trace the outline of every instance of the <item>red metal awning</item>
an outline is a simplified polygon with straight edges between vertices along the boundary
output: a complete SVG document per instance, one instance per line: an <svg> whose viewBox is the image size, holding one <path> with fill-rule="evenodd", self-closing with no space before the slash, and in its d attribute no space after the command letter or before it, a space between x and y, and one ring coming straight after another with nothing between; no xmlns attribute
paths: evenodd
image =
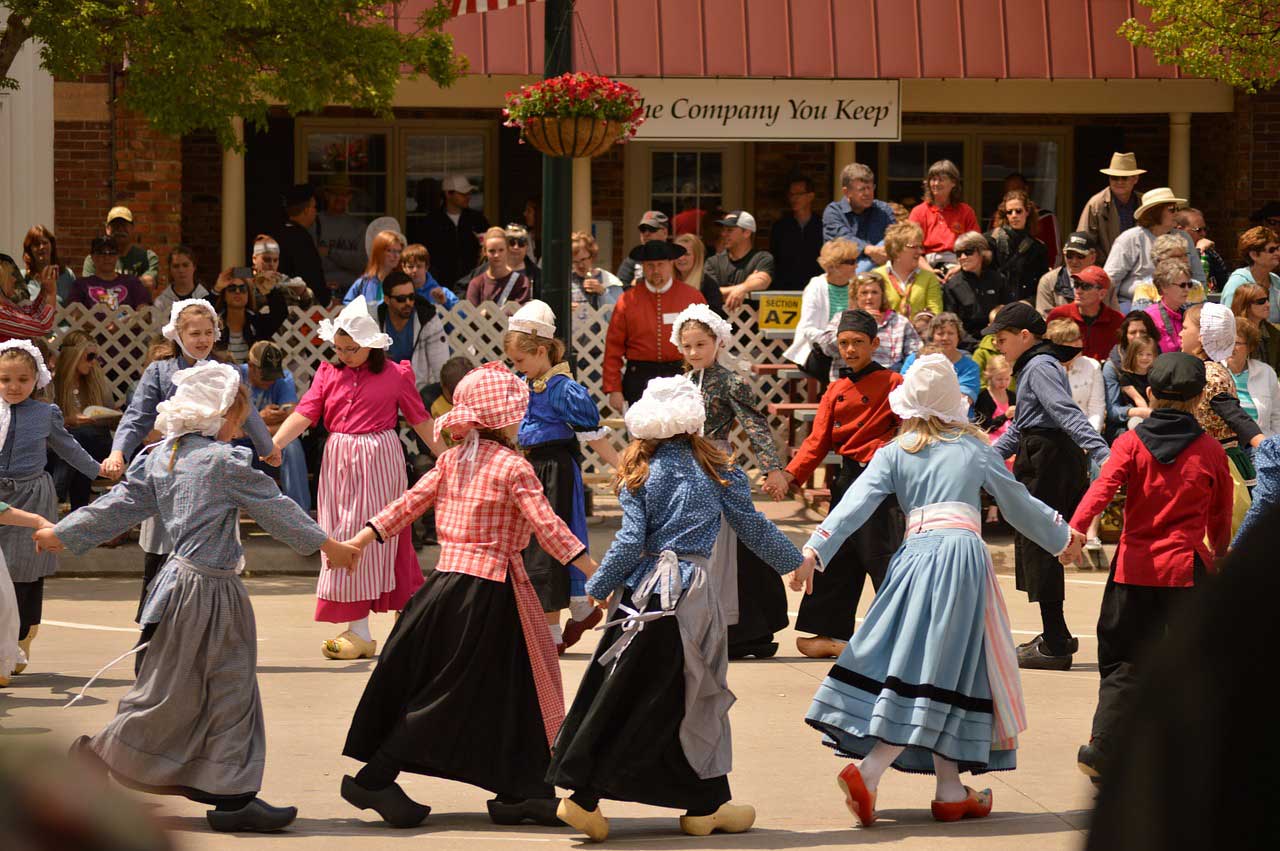
<svg viewBox="0 0 1280 851"><path fill-rule="evenodd" d="M1157 64L1149 51L1136 49L1115 33L1127 17L1149 18L1149 11L1134 0L576 0L575 66L614 76L711 76L804 78L1169 79L1181 76L1176 68ZM456 18L447 25L458 50L470 59L472 74L541 74L545 3L534 2ZM409 25L425 0L409 0L401 10L402 25Z"/></svg>

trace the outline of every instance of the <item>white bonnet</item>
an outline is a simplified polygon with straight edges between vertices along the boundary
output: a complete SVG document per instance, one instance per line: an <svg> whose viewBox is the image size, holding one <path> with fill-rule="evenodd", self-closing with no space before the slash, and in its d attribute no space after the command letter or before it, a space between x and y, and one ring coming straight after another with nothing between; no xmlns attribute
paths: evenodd
<svg viewBox="0 0 1280 851"><path fill-rule="evenodd" d="M177 320L182 311L189 307L196 307L207 311L214 326L215 340L221 340L221 334L218 317L213 305L203 298L190 298L176 301L171 305L169 321L162 329L162 334L165 338L180 344Z"/></svg>
<svg viewBox="0 0 1280 851"><path fill-rule="evenodd" d="M707 305L703 303L696 303L687 307L679 313L673 323L670 341L678 350L681 344L680 336L683 325L690 320L701 322L709 327L722 346L727 350L732 343L733 337L732 327L728 321L718 315Z"/></svg>
<svg viewBox="0 0 1280 851"><path fill-rule="evenodd" d="M188 433L197 433L214 437L223 425L223 415L232 404L241 387L240 372L231 365L215 362L206 362L177 372L172 376L176 390L171 398L158 404L155 428L171 438Z"/></svg>
<svg viewBox="0 0 1280 851"><path fill-rule="evenodd" d="M35 362L36 368L35 385L36 389L42 389L50 383L52 378L40 350L28 339L11 339L0 344L0 351L12 349L19 349L30 355ZM0 440L4 440L4 435L0 433Z"/></svg>
<svg viewBox="0 0 1280 851"><path fill-rule="evenodd" d="M508 330L527 333L544 338L554 338L556 334L556 318L552 309L548 304L540 300L532 299L520 307L509 319Z"/></svg>
<svg viewBox="0 0 1280 851"><path fill-rule="evenodd" d="M1211 302L1205 302L1200 309L1199 322L1201 344L1210 360L1217 362L1225 362L1233 352L1236 338L1236 325L1235 318L1231 310L1223 305Z"/></svg>
<svg viewBox="0 0 1280 851"><path fill-rule="evenodd" d="M944 354L936 353L917 358L905 374L903 383L889 393L889 403L893 412L903 420L934 417L949 424L962 425L969 422L969 406L965 401L961 392L954 366Z"/></svg>
<svg viewBox="0 0 1280 851"><path fill-rule="evenodd" d="M336 318L322 320L319 325L318 336L326 342L332 343L338 331L343 331L362 347L385 349L391 345L392 341L390 337L381 331L377 322L370 314L368 305L363 295L359 295L344 307Z"/></svg>
<svg viewBox="0 0 1280 851"><path fill-rule="evenodd" d="M701 432L705 419L705 408L700 391L689 379L683 376L653 378L649 382L641 399L628 409L624 418L628 432L634 439L663 439L685 434L697 434Z"/></svg>

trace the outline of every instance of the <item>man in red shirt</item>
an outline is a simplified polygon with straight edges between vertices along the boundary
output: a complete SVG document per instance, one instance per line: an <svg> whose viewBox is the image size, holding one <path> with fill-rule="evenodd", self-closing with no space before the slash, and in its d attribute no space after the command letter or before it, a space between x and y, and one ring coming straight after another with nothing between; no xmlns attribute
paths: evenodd
<svg viewBox="0 0 1280 851"><path fill-rule="evenodd" d="M1089 744L1079 748L1078 763L1083 773L1096 778L1105 775L1108 757L1117 751L1116 737L1132 700L1140 673L1137 663L1151 642L1163 639L1173 615L1215 569L1215 559L1225 556L1230 541L1233 488L1227 457L1220 443L1202 430L1192 413L1206 385L1204 363L1194 356L1178 352L1161 354L1150 368L1148 397L1154 413L1137 427L1118 437L1100 474L1078 506L1069 525L1083 535L1094 517L1103 512L1120 486L1127 486L1122 535L1104 593L1097 630L1101 685Z"/></svg>
<svg viewBox="0 0 1280 851"><path fill-rule="evenodd" d="M1106 292L1110 285L1110 280L1105 271L1094 264L1071 276L1075 297L1074 303L1059 306L1050 311L1047 317L1048 322L1062 318L1072 319L1080 327L1084 355L1104 363L1118 340L1119 329L1124 324L1124 315L1103 303Z"/></svg>
<svg viewBox="0 0 1280 851"><path fill-rule="evenodd" d="M625 409L625 404L637 402L651 378L677 375L682 371L683 357L677 347L670 342L671 326L679 313L692 304L707 302L698 290L674 278L673 260L685 255L685 249L677 244L659 240L650 240L634 248L629 256L642 267L643 280L623 293L616 304L607 330L602 385L612 409L620 415Z"/></svg>
<svg viewBox="0 0 1280 851"><path fill-rule="evenodd" d="M889 406L889 392L902 383L902 376L877 364L872 357L879 344L877 320L864 310L849 310L841 314L836 341L847 367L822 397L812 430L784 471L792 485L806 481L832 450L843 456L841 474L830 484L832 508L837 505L878 449L895 437L900 422ZM823 658L838 656L854 631L858 602L867 574L877 589L883 580L890 560L901 543L906 523L895 500L884 500L867 523L854 533L821 573L815 574L813 593L802 598L795 628L814 637L797 638L797 647L806 657Z"/></svg>

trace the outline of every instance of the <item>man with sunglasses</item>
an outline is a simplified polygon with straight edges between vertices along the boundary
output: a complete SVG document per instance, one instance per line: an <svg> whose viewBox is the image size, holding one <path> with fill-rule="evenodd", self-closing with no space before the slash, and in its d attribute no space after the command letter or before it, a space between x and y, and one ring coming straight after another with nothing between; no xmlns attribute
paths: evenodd
<svg viewBox="0 0 1280 851"><path fill-rule="evenodd" d="M383 283L384 300L377 306L376 319L380 328L393 340L387 350L387 358L394 361L409 362L414 372L416 386L421 393L432 385L439 385L441 367L450 355L441 317L431 301L417 293L414 282L404 271L397 269L388 274Z"/></svg>
<svg viewBox="0 0 1280 851"><path fill-rule="evenodd" d="M1092 237L1086 231L1078 231L1069 235L1062 247L1063 264L1043 274L1038 281L1035 304L1036 308L1045 317L1056 307L1075 303L1075 292L1072 278L1087 267L1096 265L1097 254Z"/></svg>
<svg viewBox="0 0 1280 851"><path fill-rule="evenodd" d="M670 232L670 222L668 216L661 211L651 210L644 213L638 225L641 246L650 241L667 242ZM624 288L629 288L644 277L641 265L629 255L636 253L634 248L617 269L617 276L622 282Z"/></svg>
<svg viewBox="0 0 1280 851"><path fill-rule="evenodd" d="M1090 265L1070 277L1074 292L1074 302L1057 307L1049 312L1047 322L1063 318L1073 320L1080 329L1084 355L1100 362L1105 361L1116 342L1119 331L1124 322L1124 315L1102 303L1110 282L1105 272L1099 267Z"/></svg>
<svg viewBox="0 0 1280 851"><path fill-rule="evenodd" d="M1206 222L1202 212L1195 208L1187 207L1175 212L1174 223L1175 229L1186 232L1191 238L1200 254L1206 277L1206 286L1210 291L1221 290L1230 274L1223 257L1216 251L1216 243L1208 238Z"/></svg>

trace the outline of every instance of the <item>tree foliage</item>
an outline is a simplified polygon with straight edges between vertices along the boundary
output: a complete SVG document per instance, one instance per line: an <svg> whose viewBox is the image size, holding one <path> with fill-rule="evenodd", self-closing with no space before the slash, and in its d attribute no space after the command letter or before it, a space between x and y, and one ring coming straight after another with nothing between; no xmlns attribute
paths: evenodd
<svg viewBox="0 0 1280 851"><path fill-rule="evenodd" d="M125 106L146 116L159 130L176 135L200 129L213 130L224 147L236 146L232 118L263 127L271 105L281 105L292 113L315 111L335 102L387 115L400 77L426 75L440 85L450 85L467 69L465 58L454 55L452 37L440 29L452 14L448 0L428 0L411 25L398 26L404 2L381 0L2 0L9 11L0 40L0 87L17 86L7 73L23 42L38 40L42 66L57 77L70 78L102 72L110 62L125 67L127 78L122 95Z"/></svg>
<svg viewBox="0 0 1280 851"><path fill-rule="evenodd" d="M1151 22L1145 23L1131 18L1123 23L1118 33L1135 45L1151 49L1158 62L1175 65L1192 76L1219 80L1250 93L1273 86L1280 77L1280 0L1140 0L1151 12Z"/></svg>

